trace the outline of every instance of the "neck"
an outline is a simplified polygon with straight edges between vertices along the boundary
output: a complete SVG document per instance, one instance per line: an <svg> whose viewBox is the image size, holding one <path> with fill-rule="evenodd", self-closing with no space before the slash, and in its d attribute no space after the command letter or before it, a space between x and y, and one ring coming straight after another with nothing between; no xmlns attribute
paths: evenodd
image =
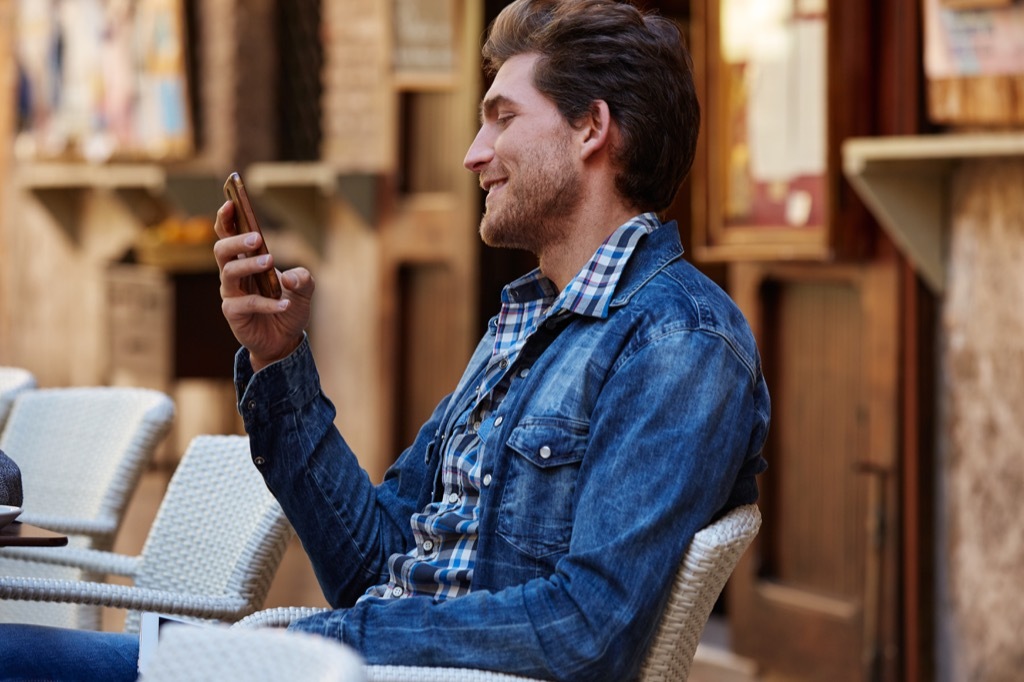
<svg viewBox="0 0 1024 682"><path fill-rule="evenodd" d="M598 248L614 231L628 220L641 212L618 202L606 202L582 202L581 209L564 221L560 220L562 239L548 245L538 256L540 270L561 291L590 259Z"/></svg>

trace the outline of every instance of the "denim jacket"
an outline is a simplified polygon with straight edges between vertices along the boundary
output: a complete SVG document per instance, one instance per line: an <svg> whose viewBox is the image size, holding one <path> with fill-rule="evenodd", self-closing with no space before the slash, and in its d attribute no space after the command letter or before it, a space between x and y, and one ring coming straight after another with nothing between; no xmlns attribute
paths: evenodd
<svg viewBox="0 0 1024 682"><path fill-rule="evenodd" d="M727 509L757 500L756 475L766 467L760 454L769 426L770 403L754 338L741 312L721 289L684 261L676 224L670 223L642 239L623 273L607 319L571 316L543 327L530 338L516 362L507 395L482 431L480 529L471 594L442 602L425 597L357 600L368 587L387 581L387 557L414 547L409 518L439 495L439 454L452 420L473 400L494 341L494 320L475 351L455 391L442 400L415 439L375 487L335 427L335 408L322 392L307 341L289 357L253 375L243 348L236 359L236 385L254 462L286 512L309 555L324 594L334 610L298 621L291 627L343 640L373 663L484 668L540 678L572 680L623 680L636 676L653 634L671 581L693 534Z"/></svg>

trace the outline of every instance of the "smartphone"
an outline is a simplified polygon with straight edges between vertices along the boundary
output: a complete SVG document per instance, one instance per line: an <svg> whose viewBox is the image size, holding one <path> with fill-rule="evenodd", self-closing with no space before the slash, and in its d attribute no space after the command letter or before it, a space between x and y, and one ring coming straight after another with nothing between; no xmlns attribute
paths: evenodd
<svg viewBox="0 0 1024 682"><path fill-rule="evenodd" d="M231 172L224 185L224 191L226 198L233 202L236 222L241 233L256 232L262 234L240 175L236 172ZM282 297L282 290L275 268L267 271L253 275L259 294L265 297L278 298ZM264 237L259 248L252 255L269 254Z"/></svg>

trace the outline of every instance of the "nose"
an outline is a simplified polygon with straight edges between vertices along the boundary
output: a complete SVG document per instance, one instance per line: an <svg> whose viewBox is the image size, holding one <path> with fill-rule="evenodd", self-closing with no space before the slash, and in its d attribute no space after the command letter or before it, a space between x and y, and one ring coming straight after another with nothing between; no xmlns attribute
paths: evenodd
<svg viewBox="0 0 1024 682"><path fill-rule="evenodd" d="M482 126L478 132L473 142L470 146L464 159L464 166L469 170L476 173L480 173L490 162L493 158L493 145L486 131L486 127Z"/></svg>

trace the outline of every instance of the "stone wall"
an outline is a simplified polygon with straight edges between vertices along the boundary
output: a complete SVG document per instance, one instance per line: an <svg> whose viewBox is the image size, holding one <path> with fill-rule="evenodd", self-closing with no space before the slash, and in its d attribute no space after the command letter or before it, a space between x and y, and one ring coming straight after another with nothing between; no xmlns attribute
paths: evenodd
<svg viewBox="0 0 1024 682"><path fill-rule="evenodd" d="M945 574L940 583L940 626L939 667L945 680L1020 680L1024 662L1024 514L1020 505L1024 498L1024 160L970 162L960 166L953 177L950 258L942 324L944 344L942 355L943 452L940 467L940 526L946 530L936 561Z"/></svg>

